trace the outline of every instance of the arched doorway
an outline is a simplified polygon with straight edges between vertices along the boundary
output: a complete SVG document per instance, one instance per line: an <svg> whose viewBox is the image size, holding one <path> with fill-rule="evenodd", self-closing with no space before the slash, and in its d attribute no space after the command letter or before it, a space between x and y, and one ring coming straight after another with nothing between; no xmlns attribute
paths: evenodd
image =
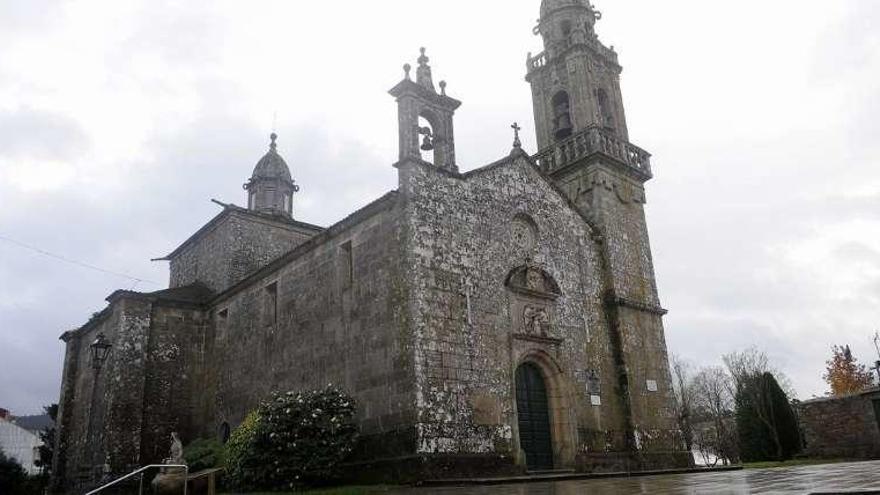
<svg viewBox="0 0 880 495"><path fill-rule="evenodd" d="M524 363L516 369L516 398L520 445L526 457L526 462L528 470L545 470L553 468L553 451L547 388L540 369L532 363Z"/></svg>

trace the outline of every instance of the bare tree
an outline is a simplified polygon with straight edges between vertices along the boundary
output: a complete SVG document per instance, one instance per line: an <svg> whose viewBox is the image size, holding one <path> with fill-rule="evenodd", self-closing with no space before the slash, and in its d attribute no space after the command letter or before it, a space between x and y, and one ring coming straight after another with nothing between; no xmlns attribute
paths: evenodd
<svg viewBox="0 0 880 495"><path fill-rule="evenodd" d="M692 365L688 361L684 360L677 355L673 354L670 361L673 380L673 389L676 400L676 415L679 428L687 451L692 451L694 442L694 432L692 423L693 411L693 384Z"/></svg>
<svg viewBox="0 0 880 495"><path fill-rule="evenodd" d="M699 373L693 378L692 388L694 409L702 425L695 436L696 444L707 463L714 465L719 459L725 464L735 462L738 458L738 452L734 418L734 381L723 368L716 366L701 369ZM708 462L710 458L709 453L715 457L715 463Z"/></svg>
<svg viewBox="0 0 880 495"><path fill-rule="evenodd" d="M752 347L741 352L735 352L724 356L723 359L732 376L735 387L734 397L740 396L752 405L756 419L765 426L777 451L777 457L782 458L783 444L776 420L776 412L772 397L765 389L767 381L762 378L766 374L772 374L786 395L790 399L794 396L790 382L786 376L771 366L769 359L765 353L756 347Z"/></svg>
<svg viewBox="0 0 880 495"><path fill-rule="evenodd" d="M793 399L797 397L791 381L784 373L772 365L766 353L755 346L753 346L741 352L734 352L723 356L723 360L735 382L737 386L743 384L745 379L769 373L773 374L780 386L789 398Z"/></svg>

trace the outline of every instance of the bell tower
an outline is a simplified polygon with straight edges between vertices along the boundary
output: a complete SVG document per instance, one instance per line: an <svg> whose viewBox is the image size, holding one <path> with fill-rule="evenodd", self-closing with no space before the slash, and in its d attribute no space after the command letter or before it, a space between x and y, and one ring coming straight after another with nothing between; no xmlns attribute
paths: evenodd
<svg viewBox="0 0 880 495"><path fill-rule="evenodd" d="M461 102L446 95L446 81L439 82L440 93L437 92L425 48L421 48L415 83L411 77L411 67L408 63L404 66L405 78L388 92L398 101L399 134L400 140L400 162L411 159L427 162L422 153L433 153L433 165L438 168L457 173L458 168L456 163L453 120L454 114Z"/></svg>
<svg viewBox="0 0 880 495"><path fill-rule="evenodd" d="M616 413L609 413L604 428L610 425L617 434L606 430L597 434L615 438L609 448L640 460L674 458L683 466L690 462L689 453L683 451L673 415L674 403L662 317L667 312L660 306L645 215L645 183L652 178L650 154L629 142L619 80L621 70L616 52L599 41L593 27L602 15L586 0L542 0L539 24L533 31L543 39L544 52L527 58L527 80L531 85L539 152L533 157L539 169L554 182L590 220L602 260L603 298L611 355L593 357L606 381L612 381L617 391Z"/></svg>
<svg viewBox="0 0 880 495"><path fill-rule="evenodd" d="M601 128L623 139L628 138L619 80L621 70L616 53L598 40L594 27L601 14L586 0L542 0L540 21L533 31L543 39L544 51L535 57L529 55L527 80L532 87L536 128L539 148L543 149L558 141L563 140L590 127Z"/></svg>

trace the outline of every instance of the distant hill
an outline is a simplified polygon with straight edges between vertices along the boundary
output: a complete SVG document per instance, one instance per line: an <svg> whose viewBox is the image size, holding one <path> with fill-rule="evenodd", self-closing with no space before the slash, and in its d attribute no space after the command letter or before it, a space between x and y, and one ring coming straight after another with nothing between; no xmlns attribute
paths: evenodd
<svg viewBox="0 0 880 495"><path fill-rule="evenodd" d="M15 417L10 421L22 428L36 433L44 430L49 427L53 426L54 423L49 415L45 414L41 415L35 415Z"/></svg>

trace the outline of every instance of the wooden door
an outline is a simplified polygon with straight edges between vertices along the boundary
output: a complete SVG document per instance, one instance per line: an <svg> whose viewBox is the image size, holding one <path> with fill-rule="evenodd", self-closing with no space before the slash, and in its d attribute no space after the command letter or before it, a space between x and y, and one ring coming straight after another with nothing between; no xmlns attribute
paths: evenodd
<svg viewBox="0 0 880 495"><path fill-rule="evenodd" d="M547 393L545 383L539 368L532 364L527 363L520 366L516 372L516 394L520 445L526 456L528 470L547 470L553 468L552 440Z"/></svg>

